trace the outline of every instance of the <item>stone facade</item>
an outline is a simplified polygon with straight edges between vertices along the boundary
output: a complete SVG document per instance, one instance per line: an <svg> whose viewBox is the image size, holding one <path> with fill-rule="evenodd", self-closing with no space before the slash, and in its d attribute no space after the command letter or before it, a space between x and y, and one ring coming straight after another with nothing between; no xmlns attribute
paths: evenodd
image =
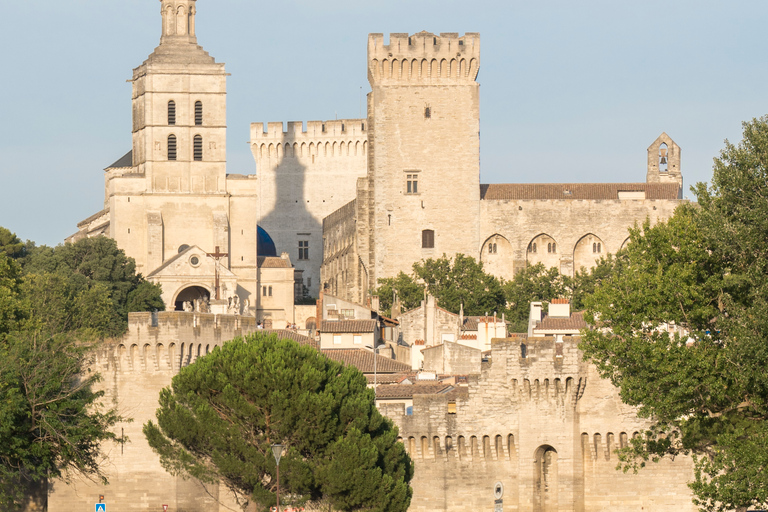
<svg viewBox="0 0 768 512"><path fill-rule="evenodd" d="M161 0L162 30L160 44L141 66L134 69L132 79L133 147L131 152L106 169L104 210L78 224L79 231L67 240L72 241L83 237L105 235L115 239L119 247L136 261L137 271L163 287L163 299L169 309L182 310L184 301L205 297L227 299L250 305L245 313L283 326L293 320L294 271L291 265L262 269L260 256L277 256L259 250L260 188L255 175L227 175L226 170L226 73L224 64L218 63L198 45L195 30L196 0ZM275 290L275 295L260 295L260 281L268 275L275 278L265 285ZM225 275L225 282L216 290L216 274ZM194 253L180 258L191 247L195 247ZM281 301L271 300L273 296L284 297Z"/></svg>
<svg viewBox="0 0 768 512"><path fill-rule="evenodd" d="M562 184L479 184L479 85L476 81L480 60L480 35L434 34L423 32L413 35L391 33L388 45L381 34L371 34L368 43L368 77L372 90L368 98L368 176L358 181L356 199L323 220L325 247L339 249L325 252L321 275L325 290L356 301L376 287L377 279L411 272L412 264L425 258L466 254L482 260L487 271L507 280L527 264L542 263L567 275L594 265L601 256L618 251L628 240L628 228L649 218L651 222L667 219L682 200L680 149L665 132L648 149L646 183Z"/></svg>
<svg viewBox="0 0 768 512"><path fill-rule="evenodd" d="M467 394L431 395L414 395L411 415L400 405L383 405L379 408L399 426L402 439L415 464L414 493L410 511L441 511L492 510L494 506L494 488L496 481L503 484L503 510L540 512L655 511L695 511L687 484L692 476L691 460L683 457L652 464L635 474L618 471L615 449L627 445L629 439L647 427L647 423L638 418L634 409L622 403L615 388L597 375L595 368L584 361L577 347L578 338L559 343L552 338L494 340L491 365L483 365L482 374L470 377ZM526 357L522 358L522 343L526 345Z"/></svg>
<svg viewBox="0 0 768 512"><path fill-rule="evenodd" d="M268 123L265 131L262 122L251 125L251 147L256 163L260 198L257 224L268 232L280 250L288 251L297 269L303 270L303 279L310 296L318 297L320 289L320 268L324 255L322 225L324 218L341 207L355 196L356 180L366 174L368 145L365 119L347 119L341 120L307 122L305 128L301 122L288 122L285 130L282 123Z"/></svg>

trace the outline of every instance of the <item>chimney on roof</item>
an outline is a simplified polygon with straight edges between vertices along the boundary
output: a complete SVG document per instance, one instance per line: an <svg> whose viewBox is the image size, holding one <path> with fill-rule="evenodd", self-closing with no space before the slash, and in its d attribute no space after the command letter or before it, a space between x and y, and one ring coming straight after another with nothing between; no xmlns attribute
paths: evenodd
<svg viewBox="0 0 768 512"><path fill-rule="evenodd" d="M570 318L570 304L568 299L553 299L549 306L549 316L555 318Z"/></svg>

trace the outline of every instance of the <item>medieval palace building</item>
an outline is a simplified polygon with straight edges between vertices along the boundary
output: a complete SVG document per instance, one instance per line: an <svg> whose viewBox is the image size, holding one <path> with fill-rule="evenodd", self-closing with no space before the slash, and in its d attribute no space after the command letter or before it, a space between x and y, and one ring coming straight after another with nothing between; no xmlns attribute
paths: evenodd
<svg viewBox="0 0 768 512"><path fill-rule="evenodd" d="M96 236L110 236L137 264L138 271L161 287L168 312L130 313L128 333L98 346L89 370L100 372L104 400L135 420L116 427L131 443L104 448L108 488L91 481L50 482L46 507L52 512L86 509L105 494L111 509L216 512L239 509L224 485L208 485L167 474L143 437L141 426L154 417L159 392L182 369L233 338L262 328L299 324L281 334L341 359L347 351L372 357L344 360L361 368L371 360L378 407L398 425L401 438L415 465L411 511L503 510L516 512L693 511L688 482L692 473L690 458L667 459L634 475L616 472L616 451L649 426L578 351L578 331L586 325L571 314L567 301L556 301L545 320L538 302L531 307L539 315L527 334L508 338L506 322L495 317L469 317L442 309L428 296L421 307L379 324L371 291L380 279L411 271L413 263L426 258L466 254L481 260L488 271L507 280L524 266L540 262L569 275L626 245L631 225L668 219L683 199L680 148L663 132L648 148L644 183L482 184L480 180L479 33L369 34L367 73L370 86L365 119L252 124L250 138L257 174L235 175L226 172L226 69L198 45L195 29L196 0L160 0L162 29L159 46L132 72L132 150L105 169L104 209L82 221L69 241ZM381 336L393 361L362 350L366 343L375 346ZM294 306L297 294L322 298L317 306ZM326 334L316 339L301 335L310 322ZM382 380L380 359L394 369Z"/></svg>

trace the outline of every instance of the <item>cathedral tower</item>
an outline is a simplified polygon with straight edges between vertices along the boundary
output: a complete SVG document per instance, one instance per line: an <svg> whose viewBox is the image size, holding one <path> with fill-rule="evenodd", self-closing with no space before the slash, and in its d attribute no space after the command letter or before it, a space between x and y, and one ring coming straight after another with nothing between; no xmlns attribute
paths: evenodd
<svg viewBox="0 0 768 512"><path fill-rule="evenodd" d="M422 259L459 253L470 254L479 249L479 85L476 80L480 61L480 36L470 32L461 37L455 33L436 34L421 32L415 35L391 34L389 44L384 44L383 34L370 34L368 42L368 76L372 91L369 97L369 148L368 188L372 194L368 257L369 285L374 287L378 278L395 276L400 270L410 274L413 263Z"/></svg>
<svg viewBox="0 0 768 512"><path fill-rule="evenodd" d="M144 63L133 71L133 164L148 177L152 191L189 193L223 192L226 168L226 75L224 64L218 63L198 45L195 33L195 0L161 0L162 33L160 44Z"/></svg>

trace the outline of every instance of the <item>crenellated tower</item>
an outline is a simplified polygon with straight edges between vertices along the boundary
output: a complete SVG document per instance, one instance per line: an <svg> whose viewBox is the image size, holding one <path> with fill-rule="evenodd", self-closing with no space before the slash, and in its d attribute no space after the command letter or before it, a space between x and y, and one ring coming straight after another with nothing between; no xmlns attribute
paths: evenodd
<svg viewBox="0 0 768 512"><path fill-rule="evenodd" d="M368 103L369 132L368 191L370 198L368 242L367 258L363 255L369 274L369 282L375 286L377 278L395 276L399 271L410 272L413 263L424 258L465 253L479 247L479 85L476 80L480 61L480 36L475 33L458 34L421 32L416 34L390 34L389 44L385 44L383 34L370 34L368 41L368 77L372 89Z"/></svg>

